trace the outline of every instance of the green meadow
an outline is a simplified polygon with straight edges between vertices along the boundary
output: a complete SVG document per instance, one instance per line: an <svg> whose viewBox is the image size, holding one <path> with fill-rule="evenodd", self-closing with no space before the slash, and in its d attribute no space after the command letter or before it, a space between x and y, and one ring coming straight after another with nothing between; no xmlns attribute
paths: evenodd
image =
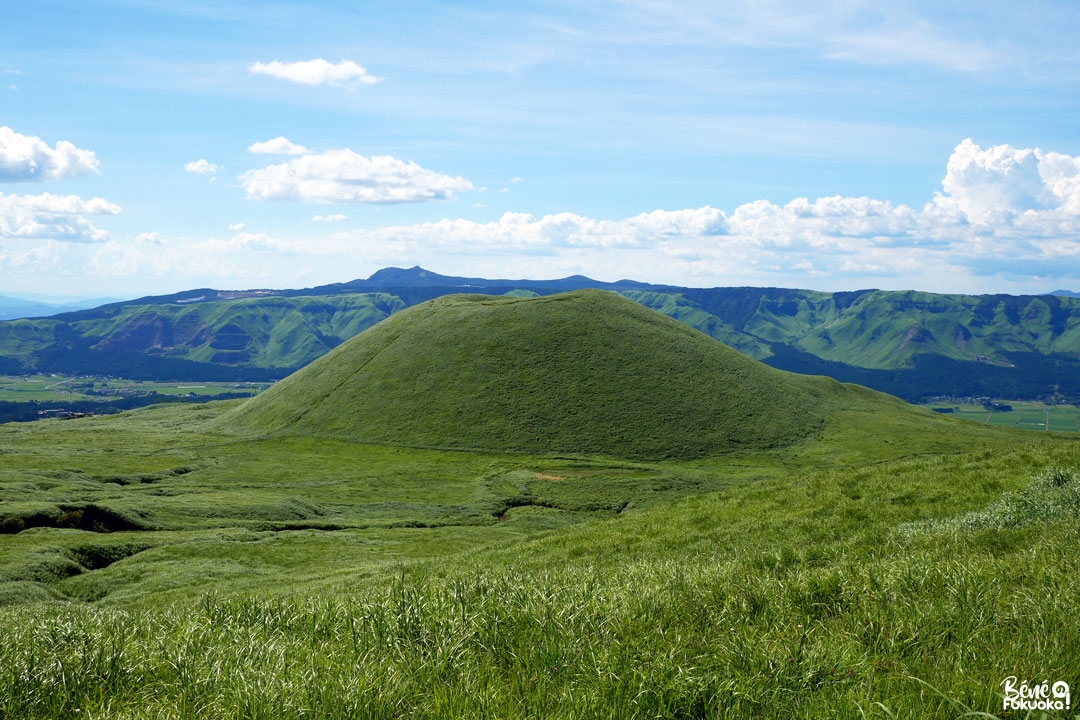
<svg viewBox="0 0 1080 720"><path fill-rule="evenodd" d="M179 396L192 395L209 398L228 393L240 393L255 394L268 386L268 383L239 383L206 381L192 382L180 382L146 381L109 377L78 377L55 374L39 374L16 376L0 376L0 402L57 402L98 399L104 401L124 396L154 393Z"/></svg>
<svg viewBox="0 0 1080 720"><path fill-rule="evenodd" d="M1003 679L1080 683L1080 553L1080 451L1074 434L1024 432L943 416L857 387L767 369L680 325L613 295L577 292L553 301L454 299L403 311L253 399L150 407L114 416L0 425L0 718L585 718L998 717ZM683 409L689 392L721 427L684 437L705 421Z"/></svg>

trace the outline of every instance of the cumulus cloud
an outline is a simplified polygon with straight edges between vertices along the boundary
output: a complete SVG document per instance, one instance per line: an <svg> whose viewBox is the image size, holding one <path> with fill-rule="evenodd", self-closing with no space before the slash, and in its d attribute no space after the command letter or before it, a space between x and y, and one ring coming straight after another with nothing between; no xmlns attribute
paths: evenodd
<svg viewBox="0 0 1080 720"><path fill-rule="evenodd" d="M254 143L248 147L248 151L254 154L268 154L299 155L308 154L307 148L293 143L283 136L278 137L267 141Z"/></svg>
<svg viewBox="0 0 1080 720"><path fill-rule="evenodd" d="M348 218L343 214L330 214L328 215L315 215L311 218L313 222L326 222L328 223L345 221Z"/></svg>
<svg viewBox="0 0 1080 720"><path fill-rule="evenodd" d="M0 238L11 239L52 239L73 242L101 242L108 239L108 233L95 227L84 215L114 215L120 213L120 207L101 198L85 200L75 195L64 196L47 193L36 195L6 195L0 192Z"/></svg>
<svg viewBox="0 0 1080 720"><path fill-rule="evenodd" d="M99 172L100 164L93 151L81 149L67 141L58 141L53 148L39 137L23 135L6 126L0 126L0 182L35 182L64 180Z"/></svg>
<svg viewBox="0 0 1080 720"><path fill-rule="evenodd" d="M320 58L314 60L286 63L275 60L268 63L256 62L249 66L249 71L253 74L262 74L306 85L318 85L327 84L347 87L351 89L361 85L378 83L381 79L368 73L366 69L353 61L343 60L335 64Z"/></svg>
<svg viewBox="0 0 1080 720"><path fill-rule="evenodd" d="M977 221L988 221L999 214L1029 210L1043 210L1058 205L1058 199L1040 175L1041 151L1030 149L1017 149L1007 145L996 146L984 150L967 138L955 150L948 162L946 175L942 183L944 190L962 213Z"/></svg>
<svg viewBox="0 0 1080 720"><path fill-rule="evenodd" d="M221 168L221 166L213 164L205 159L199 159L199 160L186 163L184 167L186 172L210 176L216 174Z"/></svg>
<svg viewBox="0 0 1080 720"><path fill-rule="evenodd" d="M390 156L362 156L347 148L318 154L308 154L285 163L247 171L239 179L249 198L259 200L301 200L308 203L333 204L390 204L452 199L454 191L472 190L472 183L461 177L454 177L423 168L413 162L406 162Z"/></svg>

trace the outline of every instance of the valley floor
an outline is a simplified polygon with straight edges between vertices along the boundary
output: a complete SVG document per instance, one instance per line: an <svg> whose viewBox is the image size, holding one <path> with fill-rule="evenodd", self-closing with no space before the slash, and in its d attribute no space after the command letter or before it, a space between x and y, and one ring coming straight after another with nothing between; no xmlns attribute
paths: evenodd
<svg viewBox="0 0 1080 720"><path fill-rule="evenodd" d="M981 405L969 400L964 402L954 403L930 403L929 407L950 413L957 417L996 426L1036 431L1063 432L1080 432L1080 408L1074 405L1058 404L1052 405L1036 401L1014 400L1001 400Z"/></svg>

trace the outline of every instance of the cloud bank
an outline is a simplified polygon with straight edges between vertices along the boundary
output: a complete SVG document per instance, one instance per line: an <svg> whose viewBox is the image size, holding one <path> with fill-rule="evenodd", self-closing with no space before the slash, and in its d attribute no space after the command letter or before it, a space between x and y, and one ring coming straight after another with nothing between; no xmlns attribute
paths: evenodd
<svg viewBox="0 0 1080 720"><path fill-rule="evenodd" d="M239 179L249 198L259 200L299 200L307 203L326 204L391 204L453 199L455 191L471 190L473 186L468 180L435 172L390 156L362 156L347 148L318 154L308 154L288 162L246 172Z"/></svg>
<svg viewBox="0 0 1080 720"><path fill-rule="evenodd" d="M0 182L39 182L65 180L99 172L100 164L93 151L77 148L73 143L59 140L53 148L39 137L23 135L6 126L0 126Z"/></svg>
<svg viewBox="0 0 1080 720"><path fill-rule="evenodd" d="M183 279L182 285L279 286L329 282L364 276L381 266L420 264L443 273L511 277L556 277L579 273L609 281L625 277L657 283L704 286L756 285L838 290L874 287L962 292L1044 292L1060 287L1080 289L1080 156L1000 145L983 148L967 139L956 146L946 164L940 190L919 207L866 197L797 198L781 204L759 199L727 211L709 206L648 212L621 219L598 219L575 213L533 214L510 212L485 223L463 218L357 230L329 230L339 213L312 216L325 235L302 231L295 237L246 232L237 224L231 237L155 245L147 238L135 243L112 241L88 248L81 263L57 242L20 254L0 253L0 267L68 267L71 273ZM311 202L369 202L368 193L385 198L388 186L408 197L426 197L460 181L393 159L363 158L350 151L334 151L252 172L245 180L253 197L302 199ZM120 209L104 201L45 195L34 199L0 195L0 234L27 237L59 236L66 226L72 239L100 240L105 234L71 220L91 213L108 214ZM55 223L51 229L32 227L31 218L40 216ZM9 221L17 213L22 224Z"/></svg>
<svg viewBox="0 0 1080 720"><path fill-rule="evenodd" d="M120 213L120 207L100 198L85 200L75 195L60 196L47 193L36 195L6 195L0 192L0 239L49 239L90 243L107 241L108 233L95 227L84 215L114 215Z"/></svg>
<svg viewBox="0 0 1080 720"><path fill-rule="evenodd" d="M761 200L741 205L729 213L710 207L672 211L660 210L620 220L599 220L566 212L541 217L508 212L495 222L479 223L464 219L335 234L335 240L368 249L393 247L399 256L421 260L431 254L474 256L526 254L566 257L573 252L597 269L611 269L621 265L618 252L601 257L599 251L635 251L625 255L626 276L656 280L657 271L670 283L690 275L709 279L711 284L759 283L802 286L847 285L851 279L898 281L917 288L963 278L997 276L1007 281L1030 275L1049 278L1080 279L1080 158L1038 149L1017 149L1005 144L984 149L969 139L959 144L949 159L940 191L920 208L866 197L797 198L783 205Z"/></svg>

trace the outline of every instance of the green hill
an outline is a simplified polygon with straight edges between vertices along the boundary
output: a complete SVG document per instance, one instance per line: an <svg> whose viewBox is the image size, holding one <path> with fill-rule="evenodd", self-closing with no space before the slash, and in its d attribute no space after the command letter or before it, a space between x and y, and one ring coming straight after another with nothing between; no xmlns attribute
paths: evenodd
<svg viewBox="0 0 1080 720"><path fill-rule="evenodd" d="M737 450L756 450L789 445L822 430L834 409L896 402L825 378L800 376L771 369L668 317L608 291L587 290L535 299L447 296L397 314L304 368L225 417L225 425L262 434L284 432L426 447L594 454L650 458L707 456Z"/></svg>

